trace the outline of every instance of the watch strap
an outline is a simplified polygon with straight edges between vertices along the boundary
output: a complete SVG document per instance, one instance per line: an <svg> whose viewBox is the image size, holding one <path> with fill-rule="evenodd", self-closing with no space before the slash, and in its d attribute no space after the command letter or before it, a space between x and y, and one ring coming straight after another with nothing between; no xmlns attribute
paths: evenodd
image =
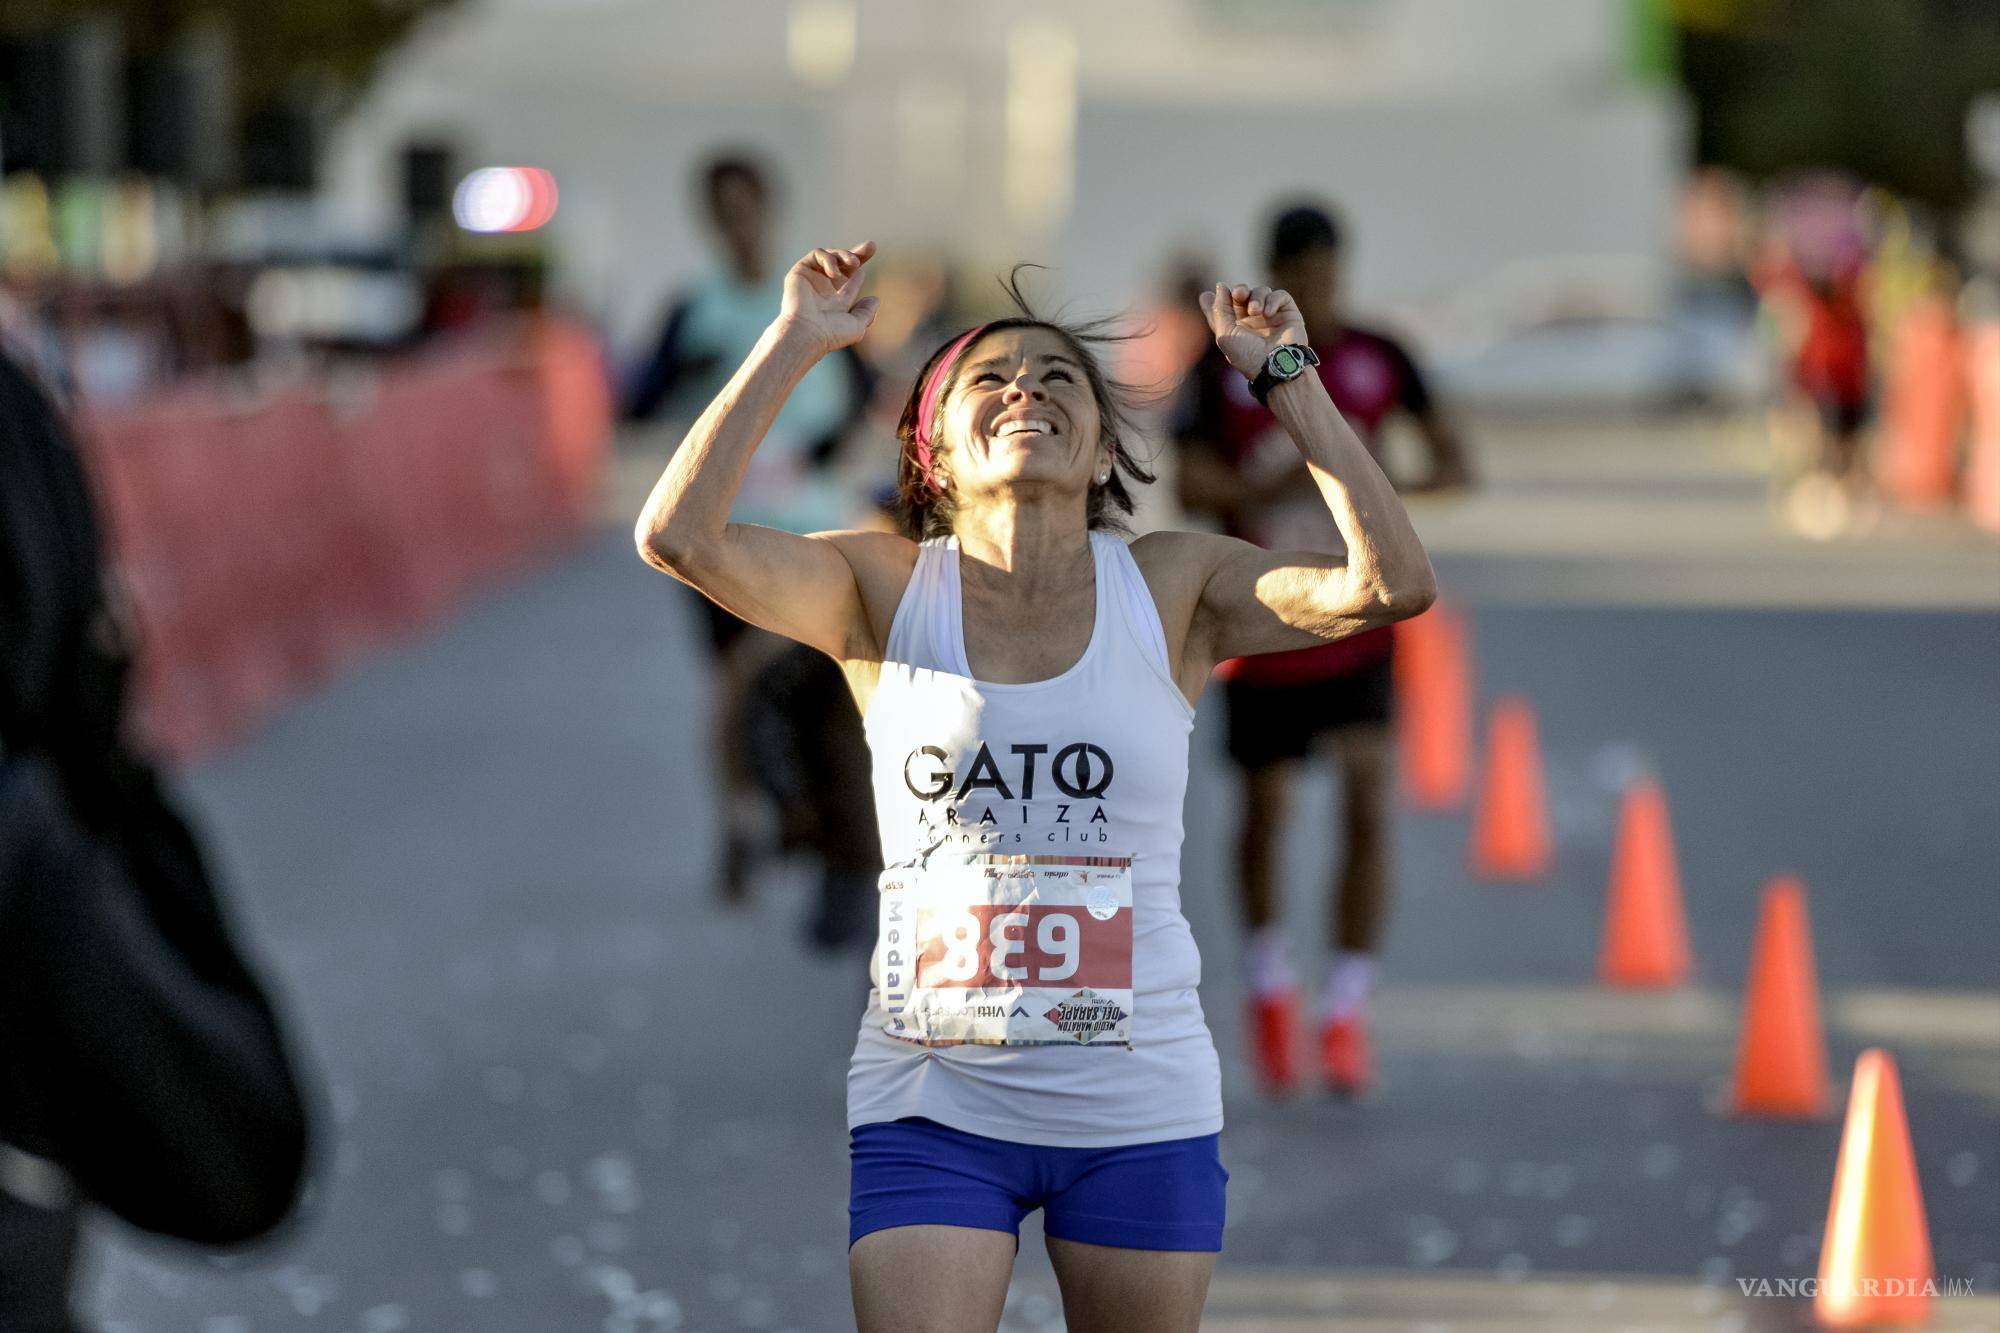
<svg viewBox="0 0 2000 1333"><path fill-rule="evenodd" d="M1288 343L1274 349L1249 385L1250 393L1260 406L1268 406L1268 395L1277 384L1300 377L1309 368L1319 366L1320 360L1317 354L1309 345ZM1297 353L1301 364L1293 374L1281 378L1273 373L1271 363L1280 351L1288 349Z"/></svg>

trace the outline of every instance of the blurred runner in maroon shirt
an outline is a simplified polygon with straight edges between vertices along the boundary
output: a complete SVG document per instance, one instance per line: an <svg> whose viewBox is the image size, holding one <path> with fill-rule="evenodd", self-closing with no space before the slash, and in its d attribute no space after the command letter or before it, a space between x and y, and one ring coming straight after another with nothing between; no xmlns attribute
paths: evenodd
<svg viewBox="0 0 2000 1333"><path fill-rule="evenodd" d="M1339 1093L1360 1093L1371 1083L1373 1066L1364 1025L1365 1005L1387 916L1392 637L1386 628L1305 650L1234 659L1218 669L1227 694L1229 753L1245 774L1243 818L1238 845L1239 884L1249 941L1247 963L1259 1074L1269 1091L1288 1092L1297 1082L1298 989L1277 918L1279 857L1297 763L1319 748L1336 760L1341 781L1344 846L1330 922L1334 955L1319 998L1320 1052L1325 1079ZM1188 378L1172 423L1180 451L1181 501L1189 511L1211 514L1231 533L1274 549L1339 550L1339 537L1297 451L1237 375L1212 351ZM1267 256L1272 284L1294 295L1321 361L1318 371L1335 403L1382 463L1380 429L1393 412L1410 414L1429 452L1430 473L1405 491L1431 491L1463 486L1470 480L1465 456L1408 353L1389 336L1346 325L1339 309L1341 230L1328 210L1303 204L1282 211L1272 223Z"/></svg>
<svg viewBox="0 0 2000 1333"><path fill-rule="evenodd" d="M1829 537L1857 518L1865 523L1871 485L1864 445L1871 414L1872 378L1869 360L1868 312L1859 260L1805 262L1789 257L1764 265L1758 276L1782 354L1787 394L1813 442L1811 471L1798 479L1790 502L1794 520L1810 535Z"/></svg>

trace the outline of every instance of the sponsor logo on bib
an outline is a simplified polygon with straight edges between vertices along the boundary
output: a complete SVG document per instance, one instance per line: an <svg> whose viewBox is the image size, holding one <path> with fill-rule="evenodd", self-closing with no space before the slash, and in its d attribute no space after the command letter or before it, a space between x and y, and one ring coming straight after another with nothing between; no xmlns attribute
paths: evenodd
<svg viewBox="0 0 2000 1333"><path fill-rule="evenodd" d="M1128 1016L1124 1009L1092 990L1084 989L1061 1001L1045 1012L1044 1017L1062 1033L1080 1043L1088 1043L1092 1038L1116 1027Z"/></svg>

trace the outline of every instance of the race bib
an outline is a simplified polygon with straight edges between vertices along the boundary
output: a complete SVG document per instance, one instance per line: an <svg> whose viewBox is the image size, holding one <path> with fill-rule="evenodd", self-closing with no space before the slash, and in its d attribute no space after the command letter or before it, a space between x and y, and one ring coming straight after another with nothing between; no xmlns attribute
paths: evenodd
<svg viewBox="0 0 2000 1333"><path fill-rule="evenodd" d="M1129 1046L1132 1011L1133 906L1129 857L1047 856L981 856L947 865L891 868L881 875L876 969L887 1033L924 1044Z"/></svg>

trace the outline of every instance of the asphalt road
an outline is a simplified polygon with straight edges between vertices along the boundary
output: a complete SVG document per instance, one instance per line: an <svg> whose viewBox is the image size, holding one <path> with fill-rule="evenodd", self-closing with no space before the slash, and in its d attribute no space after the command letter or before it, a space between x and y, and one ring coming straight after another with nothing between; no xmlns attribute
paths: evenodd
<svg viewBox="0 0 2000 1333"><path fill-rule="evenodd" d="M1981 612L1782 611L1535 605L1502 598L1473 606L1482 693L1523 692L1538 705L1559 848L1547 885L1500 889L1469 881L1463 816L1404 814L1397 829L1400 899L1377 1008L1385 1086L1366 1104L1260 1102L1243 1071L1226 847L1236 804L1213 695L1199 712L1183 893L1205 960L1202 995L1224 1056L1232 1216L1208 1328L1802 1327L1798 1303L1740 1297L1735 1279L1814 1273L1840 1125L1737 1122L1711 1109L1728 1076L1756 896L1771 872L1796 869L1807 882L1837 1079L1864 1045L1887 1044L1900 1059L1940 1276L1972 1280L1981 1302L1944 1305L1942 1325L1990 1326L2000 1305L2000 974L2000 709L2000 622ZM707 690L696 622L684 590L643 567L612 528L306 702L190 776L188 788L325 1092L325 1171L304 1223L278 1247L231 1261L204 1259L102 1228L83 1304L105 1329L134 1333L835 1329L852 1326L846 1303L843 1072L866 982L862 960L804 953L799 869L773 867L750 911L725 913L711 896L715 807L703 741ZM1659 775L1671 799L1697 963L1695 984L1663 995L1606 995L1592 978L1618 783L1638 769ZM1291 845L1290 919L1303 951L1319 939L1327 818L1311 818ZM1052 1282L1030 1226L1006 1328L1061 1328ZM1440 561L1447 585L1481 586L1483 556L1455 551ZM1332 811L1329 779L1313 775L1302 808Z"/></svg>

